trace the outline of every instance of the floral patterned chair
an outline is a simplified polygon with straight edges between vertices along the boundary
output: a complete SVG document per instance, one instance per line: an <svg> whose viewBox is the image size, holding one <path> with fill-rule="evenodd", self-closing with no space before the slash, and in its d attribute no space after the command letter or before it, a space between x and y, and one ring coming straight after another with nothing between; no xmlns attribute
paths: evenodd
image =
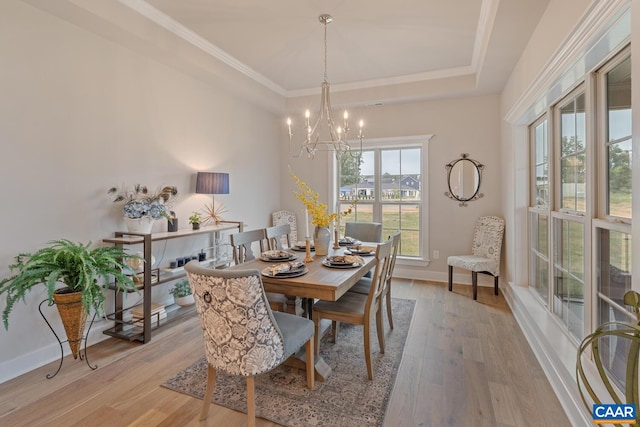
<svg viewBox="0 0 640 427"><path fill-rule="evenodd" d="M202 267L195 261L191 261L185 268L195 298L196 306L204 336L205 351L208 363L207 384L201 412L201 421L207 417L215 384L216 371L220 370L230 375L239 375L247 378L247 403L248 425L255 426L254 377L272 370L281 364L304 344L306 352L306 365L307 387L314 388L314 324L311 320L290 314L271 311L265 295L259 270L215 270Z"/></svg>
<svg viewBox="0 0 640 427"><path fill-rule="evenodd" d="M449 291L452 291L453 269L455 267L472 271L472 279L473 299L477 300L477 274L480 273L490 275L494 277L494 293L498 296L498 284L501 252L505 223L503 219L495 216L486 216L478 219L476 223L472 247L472 255L465 255L449 256L447 260L448 266L448 281Z"/></svg>

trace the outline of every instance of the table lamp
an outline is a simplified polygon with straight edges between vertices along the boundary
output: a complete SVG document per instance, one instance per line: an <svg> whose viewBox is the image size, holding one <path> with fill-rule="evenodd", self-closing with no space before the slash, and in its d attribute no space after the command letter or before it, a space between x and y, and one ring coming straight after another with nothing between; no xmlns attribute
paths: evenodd
<svg viewBox="0 0 640 427"><path fill-rule="evenodd" d="M196 187L196 194L212 194L212 206L205 206L208 217L205 219L214 221L217 224L222 221L221 214L227 211L223 206L215 207L215 194L229 194L229 173L207 172L197 172Z"/></svg>

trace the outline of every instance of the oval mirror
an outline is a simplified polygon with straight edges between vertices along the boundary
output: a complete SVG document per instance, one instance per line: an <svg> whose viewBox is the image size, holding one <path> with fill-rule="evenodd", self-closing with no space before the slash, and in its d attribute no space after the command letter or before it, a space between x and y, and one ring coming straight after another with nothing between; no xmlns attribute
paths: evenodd
<svg viewBox="0 0 640 427"><path fill-rule="evenodd" d="M468 158L468 154L462 154L460 158L453 161L446 165L448 171L447 176L447 180L449 191L444 193L447 197L460 202L460 206L466 206L466 203L484 196L479 192L481 181L481 172L483 165L472 159Z"/></svg>

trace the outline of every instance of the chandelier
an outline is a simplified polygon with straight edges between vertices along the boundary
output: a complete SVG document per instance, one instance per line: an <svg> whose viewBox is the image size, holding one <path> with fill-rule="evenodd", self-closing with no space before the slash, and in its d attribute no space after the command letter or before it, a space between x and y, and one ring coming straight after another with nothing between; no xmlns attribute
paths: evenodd
<svg viewBox="0 0 640 427"><path fill-rule="evenodd" d="M291 118L287 118L287 122L289 138L289 151L292 156L299 157L305 150L309 158L313 158L318 151L334 151L338 161L344 153L353 153L353 150L347 139L350 130L348 121L349 115L346 109L343 114L343 121L341 125L336 125L333 116L330 98L330 86L327 73L327 24L331 23L333 19L331 15L323 14L319 16L319 20L324 26L324 80L321 87L321 98L319 114L316 120L311 125L311 114L309 110L305 110L305 139L298 151L292 150L293 140L292 123ZM362 152L362 141L364 137L364 122L360 119L357 139L359 143L359 152Z"/></svg>

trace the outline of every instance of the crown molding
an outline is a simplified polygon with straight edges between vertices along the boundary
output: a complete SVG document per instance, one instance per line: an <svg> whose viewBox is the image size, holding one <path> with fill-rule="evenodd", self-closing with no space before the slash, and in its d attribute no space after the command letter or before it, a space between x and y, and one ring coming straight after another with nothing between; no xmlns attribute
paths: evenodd
<svg viewBox="0 0 640 427"><path fill-rule="evenodd" d="M236 59L225 51L212 44L186 27L142 0L117 0L122 4L137 12L151 21L212 56L281 96L285 96L286 91L278 85L242 62Z"/></svg>
<svg viewBox="0 0 640 427"><path fill-rule="evenodd" d="M584 58L589 50L602 39L607 32L621 21L630 8L630 0L608 0L606 1L595 1L591 3L580 20L562 43L556 52L543 67L539 75L531 83L512 107L504 116L505 121L514 124L526 125L532 118L534 107L540 108L546 108L545 96L549 90L559 82L563 76Z"/></svg>

